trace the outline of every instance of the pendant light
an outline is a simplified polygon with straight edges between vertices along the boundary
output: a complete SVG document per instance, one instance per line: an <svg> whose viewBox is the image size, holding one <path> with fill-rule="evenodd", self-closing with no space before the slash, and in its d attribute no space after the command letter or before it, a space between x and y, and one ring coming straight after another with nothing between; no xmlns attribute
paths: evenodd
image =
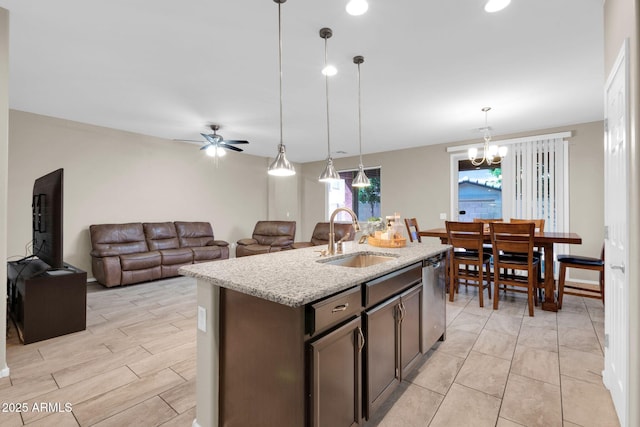
<svg viewBox="0 0 640 427"><path fill-rule="evenodd" d="M362 142L361 119L361 97L360 70L360 66L364 61L364 56L354 56L353 61L357 66L358 70L357 74L358 88L358 127L359 149L359 161L358 172L355 178L352 183L352 187L366 187L371 185L369 179L366 175L364 171L363 163L362 158Z"/></svg>
<svg viewBox="0 0 640 427"><path fill-rule="evenodd" d="M324 170L320 176L318 181L328 183L339 180L341 179L333 165L333 161L331 156L330 137L329 103L329 86L328 82L329 76L326 72L325 75L326 104L327 118L327 145L328 151L327 164ZM325 42L324 68L326 71L327 65L327 41L332 35L332 30L329 28L322 28L319 33L321 38L323 38Z"/></svg>
<svg viewBox="0 0 640 427"><path fill-rule="evenodd" d="M295 175L295 169L291 163L287 160L286 156L285 147L283 143L283 118L282 95L282 37L281 14L281 4L287 1L285 0L274 0L274 2L278 4L278 30L279 52L278 60L279 70L279 91L280 139L277 156L268 168L268 174L275 176L288 176Z"/></svg>
<svg viewBox="0 0 640 427"><path fill-rule="evenodd" d="M485 114L484 140L483 149L483 155L481 159L478 159L478 149L474 147L468 149L468 157L473 166L479 166L485 161L487 165L500 164L502 160L506 155L508 151L506 146L499 147L495 144L491 144L491 140L490 129L488 125L488 112L492 107L485 107L481 109Z"/></svg>

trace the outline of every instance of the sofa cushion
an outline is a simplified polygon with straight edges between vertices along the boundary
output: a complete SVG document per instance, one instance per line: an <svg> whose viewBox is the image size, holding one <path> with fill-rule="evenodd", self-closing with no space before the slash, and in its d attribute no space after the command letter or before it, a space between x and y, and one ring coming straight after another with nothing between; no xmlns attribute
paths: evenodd
<svg viewBox="0 0 640 427"><path fill-rule="evenodd" d="M207 222L182 222L178 221L174 223L178 236L180 247L201 247L213 244L214 236L211 224Z"/></svg>
<svg viewBox="0 0 640 427"><path fill-rule="evenodd" d="M152 252L145 252L130 254L124 254L120 256L120 262L123 271L134 270L142 270L162 265L161 264L161 254L157 250Z"/></svg>
<svg viewBox="0 0 640 427"><path fill-rule="evenodd" d="M194 262L198 262L207 261L218 259L223 257L222 248L218 246L206 246L202 247L193 247L189 249L193 252L193 258ZM228 249L226 249L227 257L228 255Z"/></svg>
<svg viewBox="0 0 640 427"><path fill-rule="evenodd" d="M177 248L173 249L163 249L159 251L161 255L161 262L163 266L174 265L180 265L191 264L194 258L192 250L189 248Z"/></svg>
<svg viewBox="0 0 640 427"><path fill-rule="evenodd" d="M127 223L125 224L103 224L90 226L90 234L92 246L92 250L91 255L96 257L109 256L146 252L149 250L146 243L142 223Z"/></svg>
<svg viewBox="0 0 640 427"><path fill-rule="evenodd" d="M294 240L296 225L295 221L258 221L254 229L253 236L252 236L257 242L260 245L290 246Z"/></svg>
<svg viewBox="0 0 640 427"><path fill-rule="evenodd" d="M329 222L321 222L316 224L311 239L311 243L316 246L319 245L327 245L329 240ZM355 236L355 231L351 223L334 223L334 242L338 242L348 234L349 236L346 241L353 241Z"/></svg>
<svg viewBox="0 0 640 427"><path fill-rule="evenodd" d="M171 222L161 222L159 223L143 223L143 228L146 240L149 250L153 250L172 249L179 248L179 243L175 225Z"/></svg>

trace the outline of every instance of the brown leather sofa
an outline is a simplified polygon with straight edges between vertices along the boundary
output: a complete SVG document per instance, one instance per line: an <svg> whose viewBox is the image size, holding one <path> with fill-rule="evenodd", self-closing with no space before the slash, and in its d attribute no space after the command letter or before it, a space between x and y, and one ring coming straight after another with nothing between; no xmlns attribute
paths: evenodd
<svg viewBox="0 0 640 427"><path fill-rule="evenodd" d="M100 224L90 226L92 268L94 279L106 287L125 285L177 276L179 267L193 263L225 259L229 257L228 242L215 240L211 224L207 222L162 222L152 223Z"/></svg>
<svg viewBox="0 0 640 427"><path fill-rule="evenodd" d="M236 257L246 256L274 252L291 249L295 237L296 221L258 221L255 226L253 231L252 238L246 238L237 241L236 253Z"/></svg>
<svg viewBox="0 0 640 427"><path fill-rule="evenodd" d="M329 222L318 222L313 231L311 239L309 242L296 242L292 244L293 249L324 245L327 246L329 238ZM352 223L334 223L335 242L341 241L353 241L356 233L353 227ZM345 238L348 234L350 235Z"/></svg>

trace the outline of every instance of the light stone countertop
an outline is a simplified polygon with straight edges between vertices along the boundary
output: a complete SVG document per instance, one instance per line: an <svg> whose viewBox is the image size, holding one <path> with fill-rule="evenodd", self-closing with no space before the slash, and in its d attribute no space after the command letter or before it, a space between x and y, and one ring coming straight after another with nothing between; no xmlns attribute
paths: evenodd
<svg viewBox="0 0 640 427"><path fill-rule="evenodd" d="M320 246L279 252L183 266L179 270L180 274L203 280L212 284L292 307L298 307L341 291L448 250L449 246L436 243L409 243L403 248L381 248L353 242L344 254L324 257L320 257L319 251L327 246ZM322 261L345 257L357 252L363 252L397 256L392 260L363 268L356 268L327 264Z"/></svg>

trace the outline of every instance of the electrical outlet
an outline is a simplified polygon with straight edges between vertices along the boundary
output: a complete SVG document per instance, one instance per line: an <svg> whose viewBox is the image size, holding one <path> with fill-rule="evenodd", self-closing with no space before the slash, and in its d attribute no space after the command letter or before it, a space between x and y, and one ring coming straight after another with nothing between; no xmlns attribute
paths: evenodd
<svg viewBox="0 0 640 427"><path fill-rule="evenodd" d="M440 219L442 220L446 220L447 218L447 214L445 213L440 213Z"/></svg>
<svg viewBox="0 0 640 427"><path fill-rule="evenodd" d="M198 306L197 317L197 327L200 331L205 332L206 332L206 310L203 306Z"/></svg>

